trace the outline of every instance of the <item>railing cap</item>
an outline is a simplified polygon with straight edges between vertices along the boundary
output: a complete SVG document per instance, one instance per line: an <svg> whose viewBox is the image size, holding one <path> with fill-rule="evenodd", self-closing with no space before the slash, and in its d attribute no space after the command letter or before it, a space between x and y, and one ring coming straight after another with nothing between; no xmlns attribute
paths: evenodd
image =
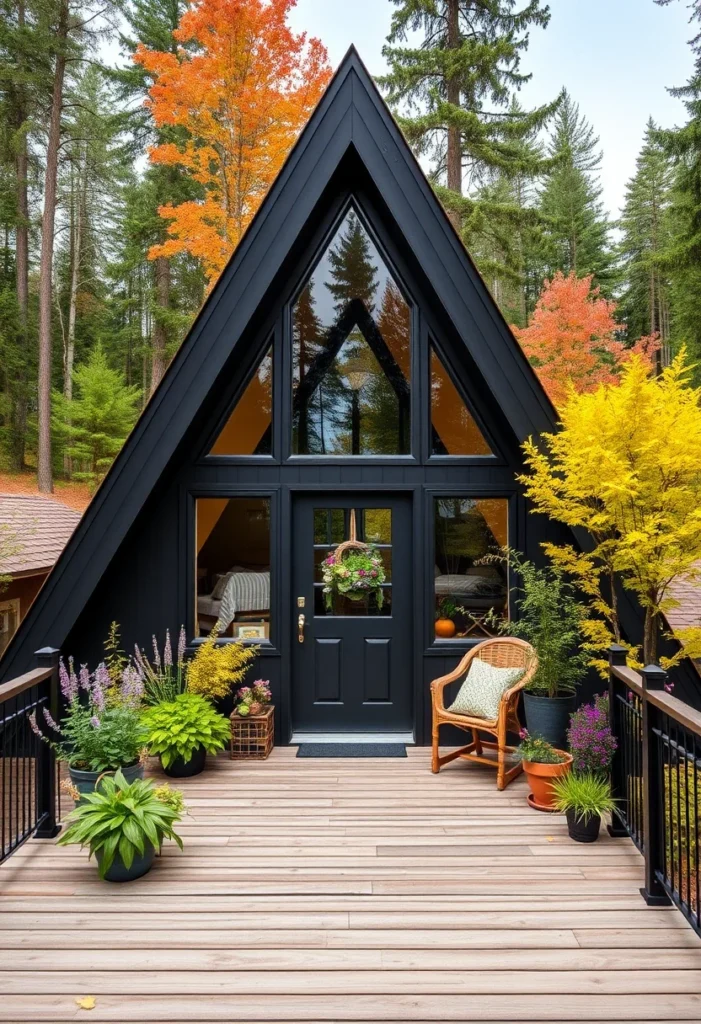
<svg viewBox="0 0 701 1024"><path fill-rule="evenodd" d="M620 644L615 643L608 646L609 661L611 665L622 666L626 665L628 649Z"/></svg>
<svg viewBox="0 0 701 1024"><path fill-rule="evenodd" d="M643 681L643 686L648 689L662 689L667 678L667 674L659 665L650 664L639 671Z"/></svg>

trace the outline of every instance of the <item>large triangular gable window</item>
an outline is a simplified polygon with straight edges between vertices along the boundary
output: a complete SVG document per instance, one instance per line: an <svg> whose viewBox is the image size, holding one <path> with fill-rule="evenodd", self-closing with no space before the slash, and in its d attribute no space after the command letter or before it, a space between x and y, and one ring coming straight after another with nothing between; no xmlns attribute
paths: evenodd
<svg viewBox="0 0 701 1024"><path fill-rule="evenodd" d="M292 365L293 374L292 423L292 454L306 456L381 456L410 454L411 310L393 276L357 214L351 209L344 217L333 238L303 288L293 308Z"/></svg>
<svg viewBox="0 0 701 1024"><path fill-rule="evenodd" d="M260 455L272 455L272 376L273 362L271 345L267 350L227 420L210 451L211 455L233 456Z"/></svg>
<svg viewBox="0 0 701 1024"><path fill-rule="evenodd" d="M431 455L436 456L457 456L461 457L490 456L494 454L490 446L452 380L444 364L433 345L431 345L430 376L431 411Z"/></svg>

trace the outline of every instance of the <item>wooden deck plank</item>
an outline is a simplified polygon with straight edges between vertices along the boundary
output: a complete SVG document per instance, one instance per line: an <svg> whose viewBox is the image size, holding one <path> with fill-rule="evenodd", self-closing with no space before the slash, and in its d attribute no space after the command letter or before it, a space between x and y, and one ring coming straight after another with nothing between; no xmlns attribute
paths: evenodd
<svg viewBox="0 0 701 1024"><path fill-rule="evenodd" d="M605 836L591 848L571 843L561 815L542 815L527 808L523 779L497 794L492 771L456 762L433 777L426 750L411 749L406 760L296 760L292 749L277 748L267 762L247 763L210 758L206 775L180 782L190 812L182 826L185 854L169 845L149 876L123 887L100 882L84 854L48 841L30 841L0 869L0 1021L211 1022L312 1022L453 1021L516 1022L701 1020L701 942L674 908L649 910L640 898L643 861L630 842ZM81 1011L75 999L93 994L96 1008Z"/></svg>

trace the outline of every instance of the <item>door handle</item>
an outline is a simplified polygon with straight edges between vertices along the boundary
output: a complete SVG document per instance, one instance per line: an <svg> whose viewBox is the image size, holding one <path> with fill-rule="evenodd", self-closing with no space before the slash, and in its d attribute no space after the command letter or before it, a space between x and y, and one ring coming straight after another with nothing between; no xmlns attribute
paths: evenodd
<svg viewBox="0 0 701 1024"><path fill-rule="evenodd" d="M305 615L301 613L298 617L298 643L304 643L304 639Z"/></svg>

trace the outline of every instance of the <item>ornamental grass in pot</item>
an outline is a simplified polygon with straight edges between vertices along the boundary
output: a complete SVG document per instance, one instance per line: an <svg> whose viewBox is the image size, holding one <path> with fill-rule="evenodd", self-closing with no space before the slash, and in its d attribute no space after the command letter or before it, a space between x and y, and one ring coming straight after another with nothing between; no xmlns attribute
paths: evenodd
<svg viewBox="0 0 701 1024"><path fill-rule="evenodd" d="M611 787L609 779L599 774L588 772L581 774L572 772L567 775L555 780L552 786L555 809L566 814L569 835L575 842L590 843L598 839L602 816L613 811L616 802L611 793Z"/></svg>
<svg viewBox="0 0 701 1024"><path fill-rule="evenodd" d="M585 610L576 598L576 593L560 568L553 566L539 568L512 550L508 550L504 556L520 578L519 596L516 601L519 618L502 626L503 631L527 641L534 647L538 660L538 669L524 691L524 709L528 729L558 749L565 748L569 716L575 710L576 688L586 674L591 659L582 648L584 639L582 629Z"/></svg>
<svg viewBox="0 0 701 1024"><path fill-rule="evenodd" d="M173 839L182 851L183 845L173 826L181 819L184 808L182 794L167 786L155 787L150 780L136 779L129 783L123 773L119 771L112 776L104 775L94 791L86 795L67 818L67 827L58 839L58 845L79 844L81 848L88 847L90 858L95 854L101 879L118 882L131 881L147 873L160 850L164 839Z"/></svg>
<svg viewBox="0 0 701 1024"><path fill-rule="evenodd" d="M542 737L532 734L524 729L520 732L521 742L514 752L514 756L521 761L531 792L528 799L531 806L537 809L547 811L555 810L553 791L553 785L556 780L569 772L572 764L572 756L565 751L556 749Z"/></svg>
<svg viewBox="0 0 701 1024"><path fill-rule="evenodd" d="M146 741L150 753L159 756L166 775L179 778L190 777L202 772L207 754L214 754L224 748L230 736L230 724L226 717L217 712L210 702L199 694L186 691L178 695L171 701L164 701L147 709L142 717L147 733Z"/></svg>

